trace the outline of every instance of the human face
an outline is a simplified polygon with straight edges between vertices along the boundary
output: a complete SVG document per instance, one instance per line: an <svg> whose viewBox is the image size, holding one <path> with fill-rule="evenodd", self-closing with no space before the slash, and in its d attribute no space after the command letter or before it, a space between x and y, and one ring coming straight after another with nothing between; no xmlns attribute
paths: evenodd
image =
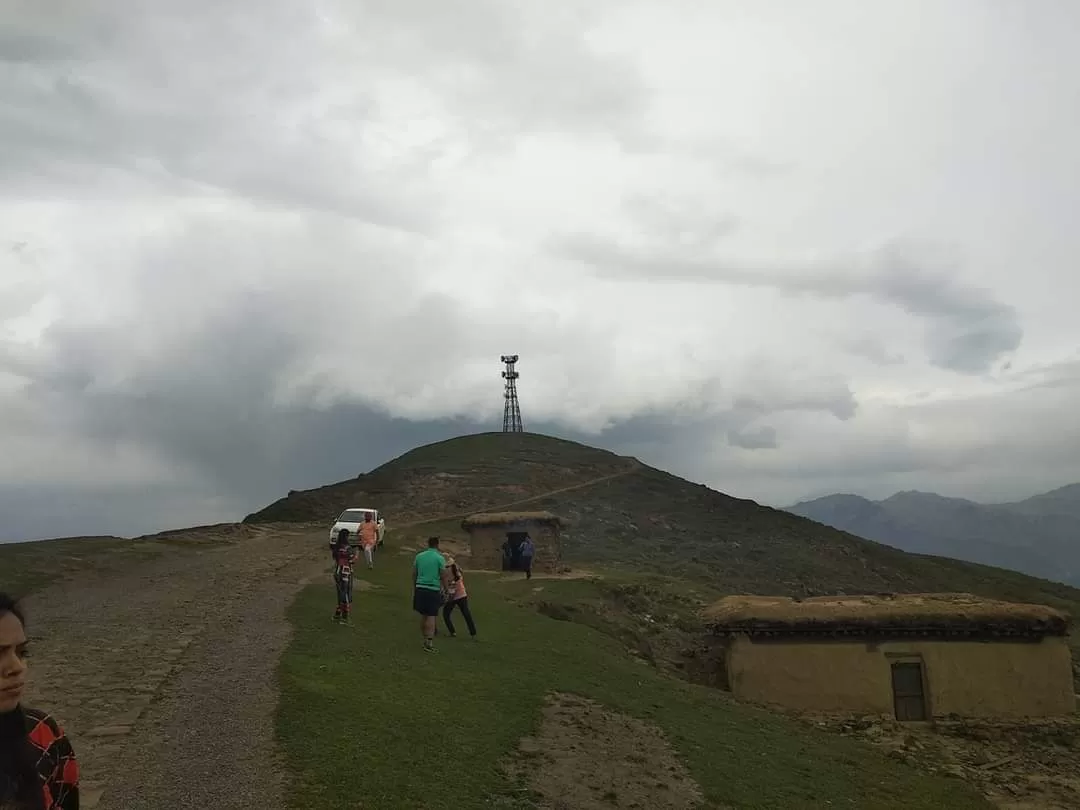
<svg viewBox="0 0 1080 810"><path fill-rule="evenodd" d="M0 713L6 713L18 707L25 685L27 668L26 662L27 648L27 639L22 622L12 613L8 612L0 615Z"/></svg>

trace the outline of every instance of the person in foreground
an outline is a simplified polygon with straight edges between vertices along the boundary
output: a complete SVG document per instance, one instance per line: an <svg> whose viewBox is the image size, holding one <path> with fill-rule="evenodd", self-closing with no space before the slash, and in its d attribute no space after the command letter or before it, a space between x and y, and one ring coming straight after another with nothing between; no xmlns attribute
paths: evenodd
<svg viewBox="0 0 1080 810"><path fill-rule="evenodd" d="M356 551L349 543L349 531L341 528L335 543L331 548L332 556L335 564L333 573L337 595L337 606L332 621L345 624L350 622L351 614L353 567L357 557Z"/></svg>
<svg viewBox="0 0 1080 810"><path fill-rule="evenodd" d="M24 615L15 600L0 592L0 808L7 810L79 810L79 766L70 742L56 721L46 712L22 706L20 702L26 681L28 649Z"/></svg>
<svg viewBox="0 0 1080 810"><path fill-rule="evenodd" d="M446 578L446 561L439 549L440 537L434 536L428 538L428 548L418 553L414 559L413 574L414 589L413 608L421 617L421 628L424 641L424 651L435 652L433 641L436 630L437 618L442 602L442 594Z"/></svg>
<svg viewBox="0 0 1080 810"><path fill-rule="evenodd" d="M478 633L469 606L467 593L462 572L452 555L447 555L447 597L443 610L443 620L451 637L456 637L456 630L452 620L452 614L455 608L459 609L466 623L470 635L474 640Z"/></svg>

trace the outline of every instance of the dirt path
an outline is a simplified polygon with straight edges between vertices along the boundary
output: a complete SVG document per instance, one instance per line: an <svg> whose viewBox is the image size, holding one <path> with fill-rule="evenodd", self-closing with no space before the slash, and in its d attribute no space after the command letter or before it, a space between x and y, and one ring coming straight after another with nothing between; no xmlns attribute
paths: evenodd
<svg viewBox="0 0 1080 810"><path fill-rule="evenodd" d="M396 528L403 529L460 518L463 519L474 514L506 511L526 504L544 500L550 497L592 487L605 482L627 476L642 469L643 465L635 459L630 462L626 468L617 472L571 485L513 501L471 510L466 512L458 512L417 519L401 524Z"/></svg>
<svg viewBox="0 0 1080 810"><path fill-rule="evenodd" d="M250 536L191 548L171 547L156 557L101 576L93 574L51 586L27 601L34 652L30 702L52 711L70 732L83 768L84 807L111 810L283 807L282 785L273 739L276 664L290 637L284 611L300 586L326 570L323 533L265 527L250 530Z"/></svg>

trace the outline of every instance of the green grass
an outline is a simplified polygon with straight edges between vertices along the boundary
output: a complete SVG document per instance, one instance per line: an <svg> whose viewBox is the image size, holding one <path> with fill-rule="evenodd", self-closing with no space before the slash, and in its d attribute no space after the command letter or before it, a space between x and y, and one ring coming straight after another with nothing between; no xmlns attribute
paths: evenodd
<svg viewBox="0 0 1080 810"><path fill-rule="evenodd" d="M291 808L428 808L432 810L532 806L521 789L504 775L501 765L514 751L520 738L536 730L545 694L554 691L576 693L662 726L713 806L776 808L975 809L991 806L958 781L926 776L853 740L817 732L773 714L733 702L726 694L668 677L630 656L618 641L581 624L549 619L524 603L535 584L497 582L492 575L469 575L470 598L482 641L440 636L437 656L422 652L417 619L410 609L409 560L388 548L370 579L382 588L356 593L354 628L337 627L329 622L334 597L331 583L305 588L289 613L297 631L280 666L282 698L276 724L291 776ZM586 594L588 585L560 585L569 594Z"/></svg>

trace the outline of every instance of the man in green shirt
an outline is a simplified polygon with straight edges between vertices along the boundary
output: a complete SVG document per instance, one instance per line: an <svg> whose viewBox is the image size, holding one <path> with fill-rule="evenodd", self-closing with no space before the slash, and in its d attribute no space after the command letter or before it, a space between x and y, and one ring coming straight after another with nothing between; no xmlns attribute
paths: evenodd
<svg viewBox="0 0 1080 810"><path fill-rule="evenodd" d="M439 549L440 538L435 536L428 539L428 548L415 556L413 570L414 591L413 608L422 618L421 624L425 651L434 652L433 640L436 629L437 615L442 603L442 595L446 573L446 561Z"/></svg>

